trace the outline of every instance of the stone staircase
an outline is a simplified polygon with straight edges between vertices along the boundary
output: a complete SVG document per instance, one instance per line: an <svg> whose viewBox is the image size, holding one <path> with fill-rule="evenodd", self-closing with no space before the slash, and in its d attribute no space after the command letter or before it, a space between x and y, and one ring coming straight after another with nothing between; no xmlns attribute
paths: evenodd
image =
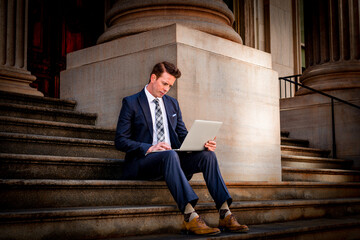
<svg viewBox="0 0 360 240"><path fill-rule="evenodd" d="M309 142L305 140L289 139L289 132L282 132L281 144L282 143L281 149L282 155L282 180L287 181L334 182L360 182L360 171L350 170L353 163L351 160L335 159L329 158L330 151L321 149L309 148Z"/></svg>
<svg viewBox="0 0 360 240"><path fill-rule="evenodd" d="M138 239L199 239L196 236L179 235L182 218L164 182L134 181L120 181L123 161L123 154L115 150L113 142L114 130L95 127L96 115L74 111L76 102L0 92L0 190L0 239L115 239L119 238ZM272 183L266 182L236 182L227 184L234 201L231 209L241 222L250 225L251 231L246 234L223 234L206 238L233 239L304 239L308 236L314 239L356 239L360 234L360 183L359 172L351 171L351 161L327 158L329 151L308 148L308 141L290 139L285 131L282 135L283 169L283 182ZM197 210L210 225L217 225L218 215L204 182L191 182L192 186L200 198Z"/></svg>

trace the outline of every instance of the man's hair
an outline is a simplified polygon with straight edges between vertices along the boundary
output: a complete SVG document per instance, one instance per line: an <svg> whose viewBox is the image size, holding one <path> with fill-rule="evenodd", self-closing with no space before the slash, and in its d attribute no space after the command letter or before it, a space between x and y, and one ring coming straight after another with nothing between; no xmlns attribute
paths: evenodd
<svg viewBox="0 0 360 240"><path fill-rule="evenodd" d="M180 78L181 74L180 70L173 64L165 61L163 62L157 63L153 68L153 69L150 75L150 78L149 83L151 80L151 75L154 74L155 74L158 79L162 74L163 72L167 72L169 74L173 76L177 79L178 78Z"/></svg>

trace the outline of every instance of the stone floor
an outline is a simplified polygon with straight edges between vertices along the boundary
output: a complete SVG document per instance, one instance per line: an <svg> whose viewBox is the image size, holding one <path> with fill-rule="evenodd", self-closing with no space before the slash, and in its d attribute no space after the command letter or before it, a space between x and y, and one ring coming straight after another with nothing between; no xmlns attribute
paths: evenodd
<svg viewBox="0 0 360 240"><path fill-rule="evenodd" d="M349 239L360 239L360 215L353 216L350 216L338 218L323 218L308 220L293 221L277 223L254 225L249 226L250 230L248 233L223 233L213 236L201 236L180 234L170 234L138 236L123 238L118 238L106 239L109 240L117 240L121 239L136 240L153 240L157 239L162 240L177 240L189 239L193 240L198 239L230 239L285 239L312 239L316 240L323 239L329 240L334 239L338 240Z"/></svg>

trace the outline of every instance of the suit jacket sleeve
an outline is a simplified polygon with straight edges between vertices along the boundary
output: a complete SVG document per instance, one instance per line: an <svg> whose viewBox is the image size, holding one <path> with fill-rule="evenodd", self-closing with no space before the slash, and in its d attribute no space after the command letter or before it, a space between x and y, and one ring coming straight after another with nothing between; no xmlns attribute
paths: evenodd
<svg viewBox="0 0 360 240"><path fill-rule="evenodd" d="M178 135L178 138L181 144L182 144L188 132L186 128L185 124L182 119L182 114L178 102L177 105L178 107L177 122L175 130Z"/></svg>
<svg viewBox="0 0 360 240"><path fill-rule="evenodd" d="M115 140L115 145L118 150L128 153L136 154L145 155L147 151L151 146L152 139L143 137L150 134L144 134L143 130L144 132L147 128L136 126L137 122L142 122L146 124L145 120L143 121L137 121L137 118L144 116L137 115L140 109L136 109L134 104L129 103L130 100L128 98L124 98L122 102L122 109L121 109L118 121Z"/></svg>

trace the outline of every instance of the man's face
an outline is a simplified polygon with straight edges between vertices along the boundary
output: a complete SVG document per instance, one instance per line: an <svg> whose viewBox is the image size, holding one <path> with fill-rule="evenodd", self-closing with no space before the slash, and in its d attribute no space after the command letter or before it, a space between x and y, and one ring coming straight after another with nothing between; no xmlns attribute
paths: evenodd
<svg viewBox="0 0 360 240"><path fill-rule="evenodd" d="M160 98L164 96L170 89L173 85L176 79L175 77L166 72L163 72L161 76L158 79L155 74L152 74L150 78L151 81L150 82L148 85L147 90L155 97Z"/></svg>

